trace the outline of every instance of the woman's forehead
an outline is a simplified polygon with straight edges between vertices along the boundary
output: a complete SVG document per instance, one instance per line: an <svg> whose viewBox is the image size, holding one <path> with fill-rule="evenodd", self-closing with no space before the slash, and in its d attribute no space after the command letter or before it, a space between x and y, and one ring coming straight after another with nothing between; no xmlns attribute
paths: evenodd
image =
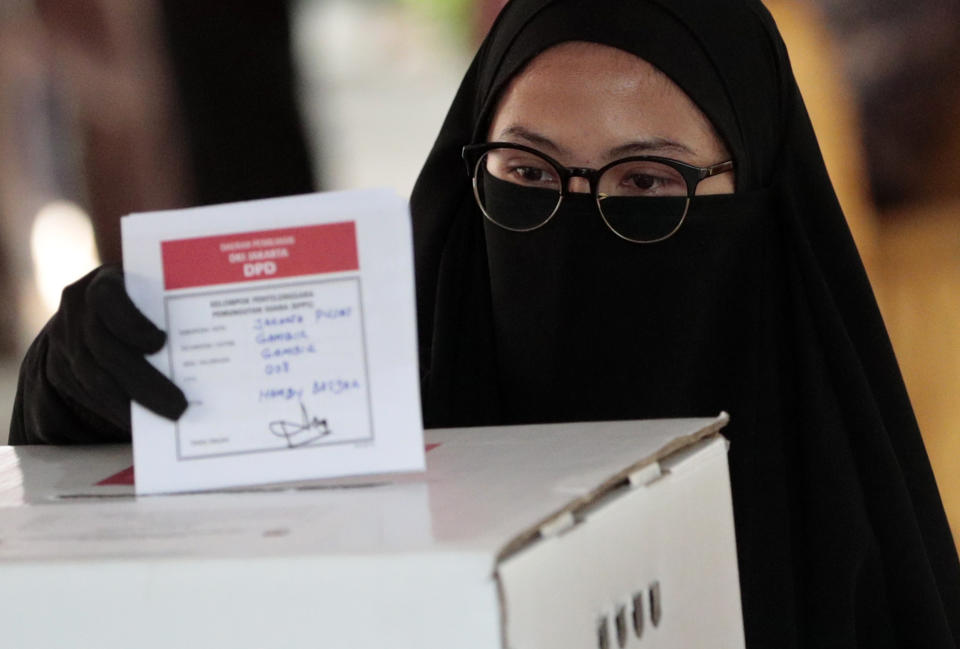
<svg viewBox="0 0 960 649"><path fill-rule="evenodd" d="M706 117L686 94L663 73L650 63L631 53L605 45L583 42L567 42L549 48L531 60L507 85L499 100L491 122L487 138L500 138L504 131L521 131L537 134L554 142L561 148L577 149L580 153L595 156L634 141L674 142L694 152L692 161L712 159L725 152L725 148ZM677 151L650 151L665 156Z"/></svg>
<svg viewBox="0 0 960 649"><path fill-rule="evenodd" d="M771 171L781 137L783 90L776 30L759 1L644 0L513 0L506 6L481 48L467 97L472 97L469 116L470 132L464 140L479 141L487 137L496 108L510 82L537 56L556 44L580 41L604 44L638 56L654 64L685 92L708 118L736 163L745 188L760 186Z"/></svg>
<svg viewBox="0 0 960 649"><path fill-rule="evenodd" d="M635 72L640 67L643 72L661 74L651 63L632 53L614 46L590 41L565 41L548 47L537 55L525 66L524 71L534 68L560 64L573 58L591 58L601 61L608 66L628 69Z"/></svg>

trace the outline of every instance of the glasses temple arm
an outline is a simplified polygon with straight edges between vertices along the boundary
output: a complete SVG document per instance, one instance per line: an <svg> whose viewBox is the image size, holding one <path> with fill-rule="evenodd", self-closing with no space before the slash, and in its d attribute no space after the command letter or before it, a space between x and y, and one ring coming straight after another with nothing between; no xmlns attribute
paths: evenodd
<svg viewBox="0 0 960 649"><path fill-rule="evenodd" d="M733 170L734 166L733 160L729 160L709 167L700 169L700 180Z"/></svg>

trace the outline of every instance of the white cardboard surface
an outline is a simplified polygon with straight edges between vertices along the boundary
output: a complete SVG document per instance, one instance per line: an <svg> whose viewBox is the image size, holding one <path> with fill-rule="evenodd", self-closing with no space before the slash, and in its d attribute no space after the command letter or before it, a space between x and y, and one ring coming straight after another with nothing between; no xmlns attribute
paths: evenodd
<svg viewBox="0 0 960 649"><path fill-rule="evenodd" d="M427 431L427 472L318 482L273 491L134 497L128 485L92 486L129 466L129 448L0 448L0 602L0 626L16 647L98 646L111 647L418 647L595 647L601 620L613 630L617 609L658 583L662 618L655 628L649 612L643 637L627 636L625 646L696 646L741 647L743 641L724 441L714 434L725 418ZM569 515L570 526L543 525ZM43 624L55 610L59 624Z"/></svg>
<svg viewBox="0 0 960 649"><path fill-rule="evenodd" d="M125 284L134 303L169 336L167 346L149 360L184 391L190 405L178 422L169 421L134 403L132 417L138 493L189 491L281 481L380 472L421 470L424 466L416 348L411 230L406 202L389 191L369 190L308 195L135 215L122 219Z"/></svg>
<svg viewBox="0 0 960 649"><path fill-rule="evenodd" d="M647 484L610 495L602 507L589 509L575 526L561 534L544 539L501 562L498 571L506 611L505 634L513 647L600 647L599 635L605 633L609 647L742 647L744 642L729 491L714 487L728 482L724 442L715 438L700 443L686 465L671 465L664 475Z"/></svg>

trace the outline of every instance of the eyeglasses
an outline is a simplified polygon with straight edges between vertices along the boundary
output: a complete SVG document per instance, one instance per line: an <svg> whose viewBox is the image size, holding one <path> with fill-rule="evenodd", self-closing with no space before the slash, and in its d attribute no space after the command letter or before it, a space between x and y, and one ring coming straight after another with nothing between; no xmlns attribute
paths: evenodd
<svg viewBox="0 0 960 649"><path fill-rule="evenodd" d="M462 155L472 179L475 198L485 217L498 226L514 232L528 232L544 226L557 212L564 198L569 194L568 187L573 176L585 178L589 182L590 194L607 226L620 238L636 243L655 243L671 237L682 225L700 181L733 170L733 160L706 167L699 167L671 159L652 156L634 156L614 161L598 169L565 166L543 153L530 147L512 143L492 142L465 146Z"/></svg>

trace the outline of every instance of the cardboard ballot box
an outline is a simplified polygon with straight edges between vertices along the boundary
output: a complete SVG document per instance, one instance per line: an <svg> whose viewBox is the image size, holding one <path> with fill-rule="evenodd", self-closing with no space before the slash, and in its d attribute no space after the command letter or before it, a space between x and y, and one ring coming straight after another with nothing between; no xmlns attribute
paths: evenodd
<svg viewBox="0 0 960 649"><path fill-rule="evenodd" d="M182 649L220 647L247 649L318 647L532 649L644 647L743 647L743 635L725 441L718 433L727 416L716 418L437 430L427 432L427 473L379 476L235 492L135 498L132 494L129 447L0 447L0 645L16 649L77 647Z"/></svg>

